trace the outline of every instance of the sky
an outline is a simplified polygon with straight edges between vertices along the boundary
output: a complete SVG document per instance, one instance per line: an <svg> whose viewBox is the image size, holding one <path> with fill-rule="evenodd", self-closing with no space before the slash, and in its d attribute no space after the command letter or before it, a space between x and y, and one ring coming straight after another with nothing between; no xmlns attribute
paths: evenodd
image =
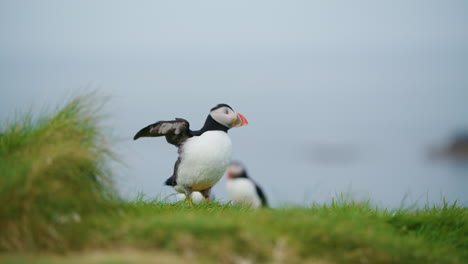
<svg viewBox="0 0 468 264"><path fill-rule="evenodd" d="M199 1L5 1L0 1L0 119L6 119L19 111L64 103L71 96L94 89L111 98L108 104L110 135L120 138L115 147L127 164L118 170L120 190L130 198L140 191L149 196L168 195L173 192L161 184L170 175L177 151L162 140L153 139L133 142L130 137L141 128L156 121L181 117L189 120L195 129L202 126L209 109L219 103L227 103L247 117L250 125L230 132L234 147L234 158L246 164L252 175L264 188L274 204L325 201L342 192L388 206L398 206L407 196L411 203L438 202L442 196L467 202L468 196L461 186L466 186L468 171L464 164L427 162L426 150L449 140L451 135L467 128L468 70L468 3L464 1ZM226 198L222 180L215 189L217 197Z"/></svg>

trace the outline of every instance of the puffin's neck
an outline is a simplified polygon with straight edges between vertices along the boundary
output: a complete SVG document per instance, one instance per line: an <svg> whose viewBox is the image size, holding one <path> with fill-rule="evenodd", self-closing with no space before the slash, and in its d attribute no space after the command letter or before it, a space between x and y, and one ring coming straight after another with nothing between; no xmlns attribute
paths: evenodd
<svg viewBox="0 0 468 264"><path fill-rule="evenodd" d="M247 174L245 168L240 175L236 177L239 178L249 178Z"/></svg>
<svg viewBox="0 0 468 264"><path fill-rule="evenodd" d="M227 133L227 132L229 129L229 128L219 123L212 118L211 115L208 115L204 125L200 131L200 135L201 134L207 131L223 131Z"/></svg>

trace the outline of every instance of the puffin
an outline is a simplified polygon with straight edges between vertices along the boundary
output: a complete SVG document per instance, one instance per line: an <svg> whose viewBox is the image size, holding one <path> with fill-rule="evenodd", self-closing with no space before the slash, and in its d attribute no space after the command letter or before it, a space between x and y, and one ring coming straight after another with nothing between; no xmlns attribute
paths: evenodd
<svg viewBox="0 0 468 264"><path fill-rule="evenodd" d="M233 108L226 104L219 104L211 109L202 128L199 130L194 131L190 129L190 125L187 120L180 118L168 121L159 121L144 128L137 132L133 139L136 140L141 137L159 137L164 136L167 142L177 147L179 156L175 163L173 173L165 182L166 185L171 186L177 191L185 194L188 204L193 205L191 199L192 192L197 191L201 193L205 199L206 203L210 203L210 194L212 186L222 178L227 167L231 161L232 153L232 143L228 134L228 130L234 127L240 127L248 124L247 119L241 114L233 110Z"/></svg>
<svg viewBox="0 0 468 264"><path fill-rule="evenodd" d="M244 166L239 162L232 162L228 167L226 171L226 175L227 179L226 184L226 189L228 194L233 202L240 205L245 205L250 206L253 208L268 207L268 205L266 197L260 186L253 181L248 175Z"/></svg>

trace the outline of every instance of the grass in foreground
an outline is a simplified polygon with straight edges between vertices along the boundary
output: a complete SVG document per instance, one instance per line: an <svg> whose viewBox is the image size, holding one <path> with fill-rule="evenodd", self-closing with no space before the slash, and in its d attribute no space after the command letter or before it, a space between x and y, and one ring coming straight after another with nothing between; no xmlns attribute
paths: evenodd
<svg viewBox="0 0 468 264"><path fill-rule="evenodd" d="M106 140L99 125L98 104L91 96L75 98L61 109L33 120L29 113L1 127L0 146L0 220L0 248L4 250L70 248L70 241L58 228L61 222L75 220L111 207L113 192L110 172L106 167L106 160L110 158L111 153L106 144Z"/></svg>
<svg viewBox="0 0 468 264"><path fill-rule="evenodd" d="M19 119L1 129L3 134L0 138L0 202L0 263L116 263L181 263L189 261L204 263L399 263L464 263L468 256L468 209L444 203L439 206L417 210L382 210L365 203L335 201L330 204L260 210L256 211L215 202L210 205L202 204L190 207L183 202L173 204L140 198L130 202L118 200L113 192L111 175L106 167L106 161L112 155L98 124L99 119L91 97L83 97L73 100L63 108L36 121L27 118Z"/></svg>
<svg viewBox="0 0 468 264"><path fill-rule="evenodd" d="M254 263L301 263L305 262L332 263L464 263L468 256L467 247L467 209L454 206L429 208L416 211L401 211L390 212L373 208L367 204L343 203L334 203L327 205L315 205L309 208L302 207L264 210L255 211L223 204L199 205L192 208L182 202L171 204L155 201L138 201L123 203L120 213L90 215L80 221L63 224L58 228L73 247L68 249L65 255L55 255L55 250L24 250L3 257L11 263L21 263L32 258L28 254L40 254L34 256L52 263L72 263L98 255L95 263L133 263L164 263L164 259L170 259L170 263L182 263L188 261L203 263L240 263L245 260Z"/></svg>

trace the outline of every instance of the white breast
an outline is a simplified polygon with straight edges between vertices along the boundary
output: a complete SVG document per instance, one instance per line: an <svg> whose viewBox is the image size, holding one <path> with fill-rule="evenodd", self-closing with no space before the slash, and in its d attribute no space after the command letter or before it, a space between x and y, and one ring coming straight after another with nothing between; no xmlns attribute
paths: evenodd
<svg viewBox="0 0 468 264"><path fill-rule="evenodd" d="M193 137L187 140L182 147L181 158L181 162L179 165L177 175L177 183L184 186L191 187L193 191L200 191L211 187L222 177L227 167L231 160L232 152L232 143L227 133L220 131L208 131L197 137Z"/></svg>
<svg viewBox="0 0 468 264"><path fill-rule="evenodd" d="M226 189L232 201L237 204L250 206L253 208L260 208L262 204L260 198L257 194L255 184L250 180L246 178L236 178L234 179L229 179L226 184Z"/></svg>

